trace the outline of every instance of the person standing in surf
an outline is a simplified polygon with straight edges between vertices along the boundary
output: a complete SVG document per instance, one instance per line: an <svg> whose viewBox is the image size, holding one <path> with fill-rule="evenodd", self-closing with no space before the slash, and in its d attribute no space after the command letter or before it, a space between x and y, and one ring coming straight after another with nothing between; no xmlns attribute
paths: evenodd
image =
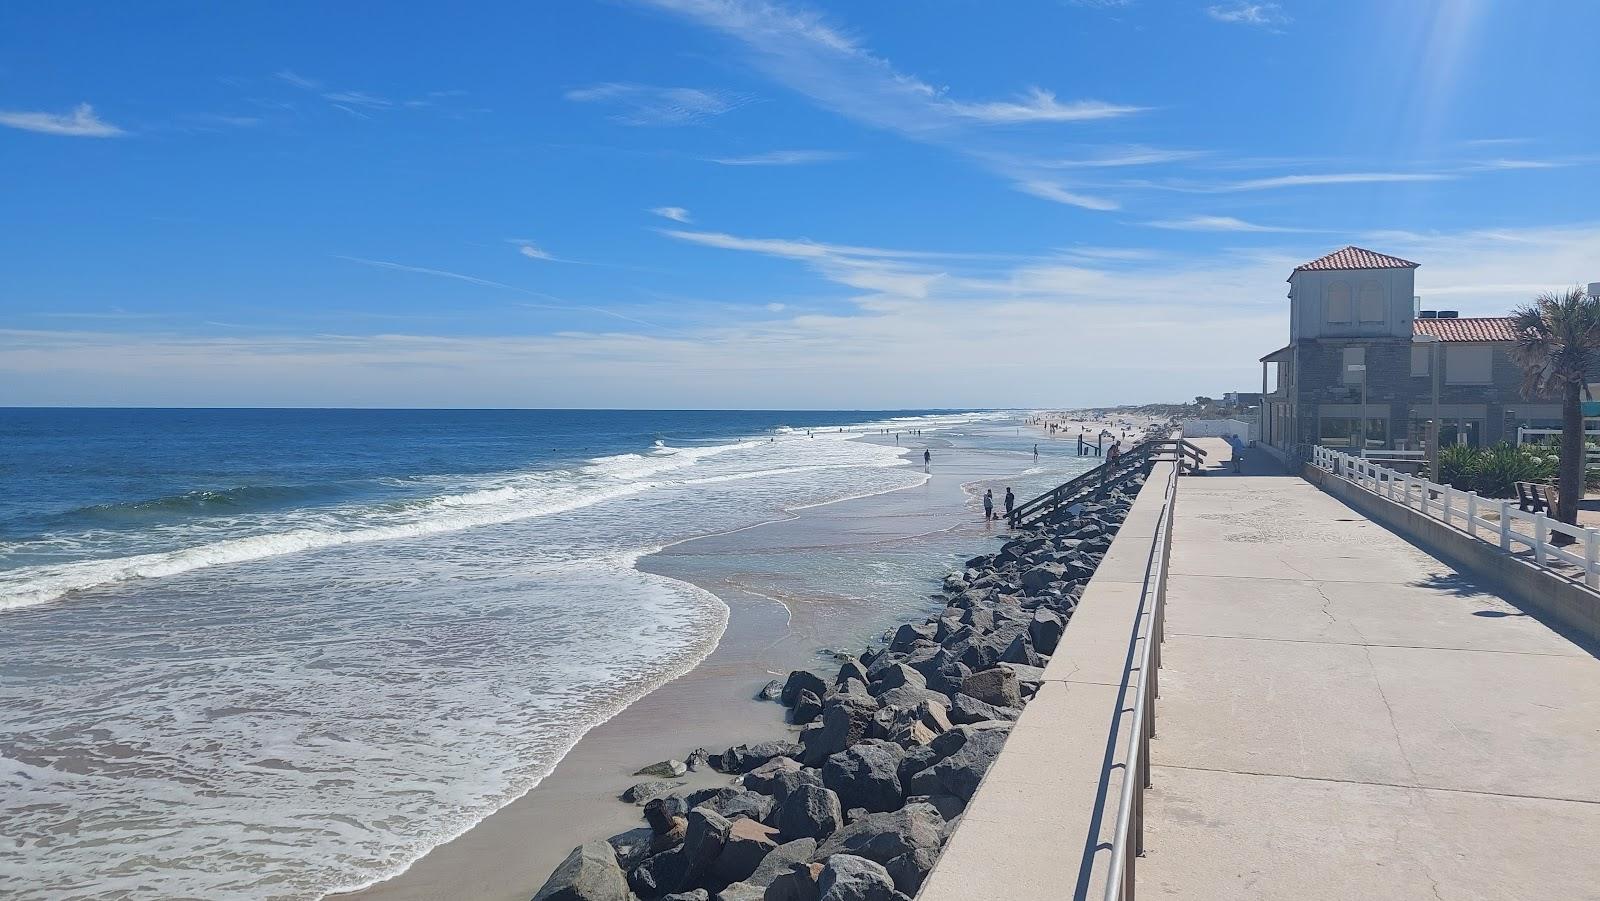
<svg viewBox="0 0 1600 901"><path fill-rule="evenodd" d="M924 455L924 460L925 466L931 464L931 452L925 448Z"/></svg>
<svg viewBox="0 0 1600 901"><path fill-rule="evenodd" d="M1010 523L1015 505L1015 497L1009 485L1005 490L1004 503L1006 518L1007 522Z"/></svg>
<svg viewBox="0 0 1600 901"><path fill-rule="evenodd" d="M994 502L992 489L986 489L983 498L984 517L986 522L990 521L994 519Z"/></svg>

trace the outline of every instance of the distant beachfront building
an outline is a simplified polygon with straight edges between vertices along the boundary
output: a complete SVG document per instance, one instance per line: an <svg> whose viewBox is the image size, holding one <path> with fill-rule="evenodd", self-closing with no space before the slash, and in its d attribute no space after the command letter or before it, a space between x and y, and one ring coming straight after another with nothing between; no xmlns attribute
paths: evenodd
<svg viewBox="0 0 1600 901"><path fill-rule="evenodd" d="M1413 291L1416 263L1352 245L1296 267L1289 278L1290 322L1289 344L1261 358L1263 373L1260 441L1288 457L1305 457L1311 445L1354 447L1364 443L1368 449L1422 450L1437 399L1441 446L1458 443L1480 445L1515 439L1517 427L1560 428L1559 403L1526 401L1521 392L1522 372L1508 354L1516 338L1510 317L1460 318L1452 311L1422 311Z"/></svg>

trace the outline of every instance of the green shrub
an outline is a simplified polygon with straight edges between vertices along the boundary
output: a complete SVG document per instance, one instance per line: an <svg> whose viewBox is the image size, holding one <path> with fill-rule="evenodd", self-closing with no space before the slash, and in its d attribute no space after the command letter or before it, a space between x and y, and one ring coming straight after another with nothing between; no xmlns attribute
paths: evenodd
<svg viewBox="0 0 1600 901"><path fill-rule="evenodd" d="M1556 478L1558 454L1553 448L1542 445L1516 445L1502 443L1486 448L1476 448L1463 445L1455 445L1443 449L1440 454L1440 481L1462 490L1473 491L1485 497L1507 498L1516 496L1515 483L1519 481L1552 481Z"/></svg>

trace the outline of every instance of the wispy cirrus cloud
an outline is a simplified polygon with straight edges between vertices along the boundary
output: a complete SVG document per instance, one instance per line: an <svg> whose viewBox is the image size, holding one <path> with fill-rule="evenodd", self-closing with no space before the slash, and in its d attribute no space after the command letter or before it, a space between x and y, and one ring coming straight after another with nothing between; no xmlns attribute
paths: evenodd
<svg viewBox="0 0 1600 901"><path fill-rule="evenodd" d="M320 80L285 68L273 74L275 79L298 89L312 93L331 107L358 119L373 119L374 115L402 109L418 110L439 105L447 99L463 97L467 92L460 90L433 90L413 99L398 100L365 90L340 89L330 87ZM293 109L289 104L274 104L282 108Z"/></svg>
<svg viewBox="0 0 1600 901"><path fill-rule="evenodd" d="M1236 0L1236 2L1212 5L1206 8L1207 15L1215 21L1261 27L1272 27L1288 24L1291 20L1277 3L1269 2L1250 2L1250 0Z"/></svg>
<svg viewBox="0 0 1600 901"><path fill-rule="evenodd" d="M851 154L837 151L817 150L775 150L751 155L711 158L708 161L727 166L793 166L836 161L849 158Z"/></svg>
<svg viewBox="0 0 1600 901"><path fill-rule="evenodd" d="M24 111L0 111L0 126L39 133L63 136L104 138L122 136L126 134L124 130L99 118L90 104L82 103L66 114Z"/></svg>
<svg viewBox="0 0 1600 901"><path fill-rule="evenodd" d="M609 82L569 90L563 95L568 101L606 104L617 110L610 117L620 124L636 126L677 126L698 124L736 109L751 102L754 98L746 94L686 87L665 87L632 83Z"/></svg>
<svg viewBox="0 0 1600 901"><path fill-rule="evenodd" d="M752 67L827 110L875 128L894 132L912 140L935 144L983 163L1024 192L1062 202L1062 196L1083 199L1067 186L1057 184L1054 192L1037 190L1038 172L1013 163L995 165L996 153L979 147L975 132L988 132L992 141L1008 126L1083 123L1135 115L1146 107L1091 98L1062 100L1045 87L1030 87L1018 98L990 100L961 98L900 69L811 10L770 0L637 0L642 3L682 17L735 40ZM1073 203L1087 209L1109 209L1111 202L1089 197L1090 203Z"/></svg>
<svg viewBox="0 0 1600 901"><path fill-rule="evenodd" d="M1115 168L1154 165L1192 160L1206 156L1208 151L1185 149L1169 149L1134 145L1130 146L1103 148L1087 156L1036 160L1034 164L1043 168L1062 169L1099 168Z"/></svg>
<svg viewBox="0 0 1600 901"><path fill-rule="evenodd" d="M681 223L688 223L692 221L689 211L683 207L671 206L649 208L648 212L660 217Z"/></svg>
<svg viewBox="0 0 1600 901"><path fill-rule="evenodd" d="M1206 232L1275 233L1291 233L1308 231L1307 229L1257 224L1229 216L1205 215L1196 215L1180 218L1150 221L1143 224L1153 227L1171 230Z"/></svg>
<svg viewBox="0 0 1600 901"><path fill-rule="evenodd" d="M1062 204L1097 211L1109 211L1119 209L1121 205L1118 201L1107 198L1085 195L1069 189L1058 182L1044 180L1030 180L1017 183L1017 188L1025 193Z"/></svg>
<svg viewBox="0 0 1600 901"><path fill-rule="evenodd" d="M1129 183L1130 187L1152 188L1187 193L1208 194L1259 191L1316 186L1450 181L1459 178L1457 171L1397 172L1371 171L1281 175L1227 182L1210 183L1189 181L1145 181Z"/></svg>

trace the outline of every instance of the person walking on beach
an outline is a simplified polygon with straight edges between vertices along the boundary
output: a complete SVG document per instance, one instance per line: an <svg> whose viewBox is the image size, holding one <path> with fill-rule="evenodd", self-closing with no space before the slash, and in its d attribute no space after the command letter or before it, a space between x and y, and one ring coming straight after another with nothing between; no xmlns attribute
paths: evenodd
<svg viewBox="0 0 1600 901"><path fill-rule="evenodd" d="M1015 497L1009 485L1005 490L1004 503L1006 518L1007 522L1011 521L1012 515L1015 505Z"/></svg>
<svg viewBox="0 0 1600 901"><path fill-rule="evenodd" d="M983 499L983 504L986 523L994 519L994 501L992 493L992 489L986 489Z"/></svg>
<svg viewBox="0 0 1600 901"><path fill-rule="evenodd" d="M931 463L931 452L927 449L925 449L923 457L924 459L925 466Z"/></svg>

